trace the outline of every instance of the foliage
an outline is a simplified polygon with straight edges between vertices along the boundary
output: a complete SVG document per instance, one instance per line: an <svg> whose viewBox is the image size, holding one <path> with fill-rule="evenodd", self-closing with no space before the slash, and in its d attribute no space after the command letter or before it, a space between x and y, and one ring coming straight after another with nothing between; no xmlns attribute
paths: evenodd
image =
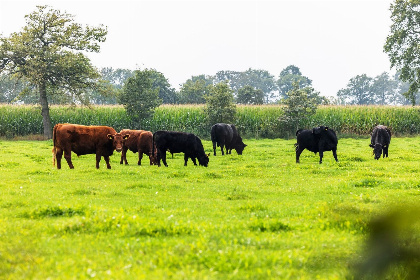
<svg viewBox="0 0 420 280"><path fill-rule="evenodd" d="M153 69L152 68L150 74L150 78L152 81L152 87L158 89L158 96L160 100L162 100L163 105L164 104L173 104L177 103L178 99L174 88L171 88L171 86L168 81L168 80L162 73L157 71Z"/></svg>
<svg viewBox="0 0 420 280"><path fill-rule="evenodd" d="M346 88L339 90L337 94L337 101L333 104L364 105L396 105L400 104L404 105L408 105L407 100L403 94L408 88L408 84L400 80L400 73L397 72L394 77L390 77L388 73L385 72L373 78L365 74L354 76L356 77L351 78Z"/></svg>
<svg viewBox="0 0 420 280"><path fill-rule="evenodd" d="M159 106L163 102L159 99L158 95L160 88L153 84L153 78L156 77L156 71L152 69L146 69L141 71L139 70L135 71L133 77L128 78L124 84L122 92L120 96L120 102L126 110L132 121L131 125L134 129L138 129L142 128L147 119L152 118L155 108Z"/></svg>
<svg viewBox="0 0 420 280"><path fill-rule="evenodd" d="M246 86L244 87L239 89L237 94L237 98L236 99L238 104L245 104L260 105L264 103L264 94L262 90L260 89L253 88L252 86Z"/></svg>
<svg viewBox="0 0 420 280"><path fill-rule="evenodd" d="M415 103L415 100L420 88L420 14L420 0L397 0L390 6L392 23L391 27L390 34L387 38L384 46L384 50L388 55L391 63L391 67L394 67L401 72L400 78L405 81L410 83L410 87L404 94L411 102L414 107Z"/></svg>
<svg viewBox="0 0 420 280"><path fill-rule="evenodd" d="M214 78L214 84L227 81L229 85L233 91L234 96L237 95L240 89L246 86L250 86L254 88L263 92L265 102L268 103L277 89L273 75L271 75L267 70L253 69L249 68L248 70L242 72L240 71L221 71L217 72Z"/></svg>
<svg viewBox="0 0 420 280"><path fill-rule="evenodd" d="M281 71L277 84L279 91L279 95L280 99L287 98L287 93L292 90L294 89L294 83L298 83L299 87L302 88L308 87L312 85L312 80L311 80L305 76L302 75L299 68L293 65L290 65Z"/></svg>
<svg viewBox="0 0 420 280"><path fill-rule="evenodd" d="M208 84L206 80L202 79L198 78L200 79L190 79L185 82L182 86L179 93L179 102L182 104L204 104L205 102L205 95L207 94L208 88Z"/></svg>
<svg viewBox="0 0 420 280"><path fill-rule="evenodd" d="M350 79L349 83L347 84L347 88L339 90L337 94L337 97L343 100L345 104L356 105L366 105L373 104L373 96L371 90L371 86L373 82L372 78L368 77L366 74L362 74Z"/></svg>
<svg viewBox="0 0 420 280"><path fill-rule="evenodd" d="M209 86L209 90L210 94L206 98L206 104L204 108L204 111L207 117L208 124L212 125L216 123L234 123L235 119L236 110L236 106L233 102L233 96L232 91L227 83L222 82L214 86Z"/></svg>
<svg viewBox="0 0 420 280"><path fill-rule="evenodd" d="M243 155L211 156L208 168L183 165L183 154L175 154L167 169L155 166L119 165L120 154L111 155L112 170L94 168L95 155L86 155L74 158L75 169L55 169L51 159L52 141L0 141L0 177L9 179L0 181L0 249L0 279L7 279L197 279L353 279L351 265L364 257L365 241L371 232L370 221L395 205L418 204L420 182L418 175L420 156L418 152L419 137L397 138L392 140L389 159L374 161L367 139L339 139L338 163L326 152L324 164L319 166L317 156L304 150L301 164L295 164L293 144L296 140L261 140L249 139L244 142L248 145ZM403 279L408 268L401 263L382 279ZM413 250L417 249L419 216L416 214L415 234L406 245ZM208 154L212 149L211 141L202 141ZM135 162L137 154L129 152L127 160Z"/></svg>
<svg viewBox="0 0 420 280"><path fill-rule="evenodd" d="M99 52L99 43L105 41L107 30L102 27L89 27L83 28L80 24L74 23L71 15L53 9L46 6L37 6L37 10L26 16L26 25L21 32L11 34L9 38L0 37L0 71L14 74L19 78L23 78L38 90L44 129L44 135L47 139L52 137L52 129L48 103L48 95L65 95L78 98L83 104L89 100L83 96L87 90L95 89L99 90L98 82L99 74L95 68L90 64L90 60L82 53L83 51L94 52Z"/></svg>
<svg viewBox="0 0 420 280"><path fill-rule="evenodd" d="M333 128L339 136L348 136L367 137L371 132L373 127L380 123L391 128L393 135L401 136L420 135L420 109L416 107L396 106L319 106L315 114L303 121L300 128L310 128L323 125ZM286 123L280 122L280 118L283 114L284 105L236 105L235 124L243 138L287 138L294 135L286 131ZM203 109L205 105L162 105L156 109L152 118L145 121L143 128L151 131L162 130L169 130L191 132L209 140L211 125L207 123L207 116ZM114 127L118 131L125 128L133 129L130 117L122 106L96 106L86 107L64 106L51 106L51 117L54 124L67 122L88 125L106 125ZM39 107L31 105L0 105L0 137L10 138L42 134L42 119L39 113Z"/></svg>
<svg viewBox="0 0 420 280"><path fill-rule="evenodd" d="M391 104L399 104L398 95L396 91L397 85L395 80L390 79L389 74L385 72L374 78L372 82L371 89L375 103L380 105Z"/></svg>
<svg viewBox="0 0 420 280"><path fill-rule="evenodd" d="M317 107L317 98L318 94L310 87L306 87L300 90L298 82L293 83L294 88L287 93L287 98L284 99L283 103L285 106L284 110L284 114L280 118L281 122L285 124L286 131L291 133L293 135L302 125L309 118L316 113Z"/></svg>

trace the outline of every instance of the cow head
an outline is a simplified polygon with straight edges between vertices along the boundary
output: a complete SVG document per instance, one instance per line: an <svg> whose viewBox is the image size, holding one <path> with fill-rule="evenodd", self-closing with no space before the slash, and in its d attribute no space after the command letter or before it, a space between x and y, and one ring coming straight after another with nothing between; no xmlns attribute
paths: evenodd
<svg viewBox="0 0 420 280"><path fill-rule="evenodd" d="M109 140L113 142L113 146L114 148L117 152L121 152L123 148L123 142L131 136L129 134L123 135L119 133L115 133L117 134L108 134L107 136Z"/></svg>
<svg viewBox="0 0 420 280"><path fill-rule="evenodd" d="M208 167L210 153L208 154L204 154L204 156L198 158L199 164L200 165L206 167Z"/></svg>
<svg viewBox="0 0 420 280"><path fill-rule="evenodd" d="M244 149L247 145L245 144L241 141L242 142L237 143L237 146L236 144L235 149L238 154L238 155L242 155L242 153Z"/></svg>
<svg viewBox="0 0 420 280"><path fill-rule="evenodd" d="M328 130L328 127L321 126L319 127L313 128L312 132L317 135L322 133L323 132Z"/></svg>
<svg viewBox="0 0 420 280"><path fill-rule="evenodd" d="M376 143L374 147L373 154L374 152L374 157L377 161L381 156L383 147L381 144L377 143Z"/></svg>

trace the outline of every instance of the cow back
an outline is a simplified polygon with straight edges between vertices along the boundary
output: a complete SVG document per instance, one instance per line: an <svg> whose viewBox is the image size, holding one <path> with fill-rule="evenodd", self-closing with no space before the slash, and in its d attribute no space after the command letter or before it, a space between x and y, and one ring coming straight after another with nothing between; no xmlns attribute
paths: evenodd
<svg viewBox="0 0 420 280"><path fill-rule="evenodd" d="M213 124L211 131L211 138L212 142L217 142L219 146L219 144L223 143L227 146L231 143L234 136L234 133L232 128L231 125L223 123L218 123L214 125Z"/></svg>
<svg viewBox="0 0 420 280"><path fill-rule="evenodd" d="M122 135L129 135L129 136L124 142L124 146L128 149L133 152L137 152L138 148L138 144L140 140L140 135L145 131L143 130L136 130L124 129L120 131L121 136Z"/></svg>
<svg viewBox="0 0 420 280"><path fill-rule="evenodd" d="M112 141L109 141L108 134L115 135L116 131L112 128L107 126L88 126L72 124L59 124L55 130L55 146L62 147L62 148L70 146L72 151L78 155L80 155L96 153L97 150L100 149L104 155L112 155L114 149Z"/></svg>
<svg viewBox="0 0 420 280"><path fill-rule="evenodd" d="M383 146L387 146L390 144L391 138L391 133L389 129L385 126L381 125L377 125L373 130L371 136L371 147L376 146L374 145L379 144Z"/></svg>

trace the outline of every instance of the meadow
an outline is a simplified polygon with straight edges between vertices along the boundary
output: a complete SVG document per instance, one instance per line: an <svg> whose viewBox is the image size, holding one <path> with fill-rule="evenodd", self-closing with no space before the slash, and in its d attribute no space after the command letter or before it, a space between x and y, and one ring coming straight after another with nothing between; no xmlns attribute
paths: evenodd
<svg viewBox="0 0 420 280"><path fill-rule="evenodd" d="M394 208L418 203L420 196L420 137L397 137L392 139L388 158L375 161L368 146L369 138L339 138L337 164L329 151L324 154L324 163L318 164L319 156L307 151L302 152L300 165L295 163L294 140L274 139L245 139L246 147L242 156L235 154L221 156L219 149L213 157L211 141L202 141L206 152L211 153L209 167L194 166L190 160L187 167L183 166L183 154L168 156L168 167L149 166L144 158L142 166L136 166L137 154L127 153L129 166L119 164L120 154L116 153L111 157L112 170L107 170L102 159L99 171L95 167L95 155L73 156L74 170L70 170L65 161L60 171L52 165L52 141L0 141L0 279L289 279L353 279L354 266L366 258L366 242L371 231L369 222ZM408 279L406 268L398 264L388 274L389 279ZM408 244L419 244L420 223L417 217L411 225L415 233Z"/></svg>

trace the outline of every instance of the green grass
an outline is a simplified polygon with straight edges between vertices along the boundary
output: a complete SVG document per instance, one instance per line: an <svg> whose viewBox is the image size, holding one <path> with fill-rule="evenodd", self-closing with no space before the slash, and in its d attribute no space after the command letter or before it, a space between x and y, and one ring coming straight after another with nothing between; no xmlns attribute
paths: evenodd
<svg viewBox="0 0 420 280"><path fill-rule="evenodd" d="M74 170L70 170L65 160L61 171L52 166L52 141L0 141L0 279L271 279L351 279L352 264L360 258L369 230L368 224L372 218L396 206L419 202L420 196L420 153L420 138L392 138L388 159L374 161L368 139L339 139L338 163L334 162L331 152L325 152L323 165L318 164L319 156L304 150L300 164L295 163L294 140L243 140L248 145L241 157L236 154L211 156L208 168L193 165L191 161L184 167L182 154L168 155L168 168L147 165L137 166L137 154L128 153L129 166L119 165L119 153L111 157L112 170L107 170L102 159L100 170L95 169L95 155L73 156ZM210 141L202 141L207 153L212 152ZM398 275L392 279L404 279Z"/></svg>

